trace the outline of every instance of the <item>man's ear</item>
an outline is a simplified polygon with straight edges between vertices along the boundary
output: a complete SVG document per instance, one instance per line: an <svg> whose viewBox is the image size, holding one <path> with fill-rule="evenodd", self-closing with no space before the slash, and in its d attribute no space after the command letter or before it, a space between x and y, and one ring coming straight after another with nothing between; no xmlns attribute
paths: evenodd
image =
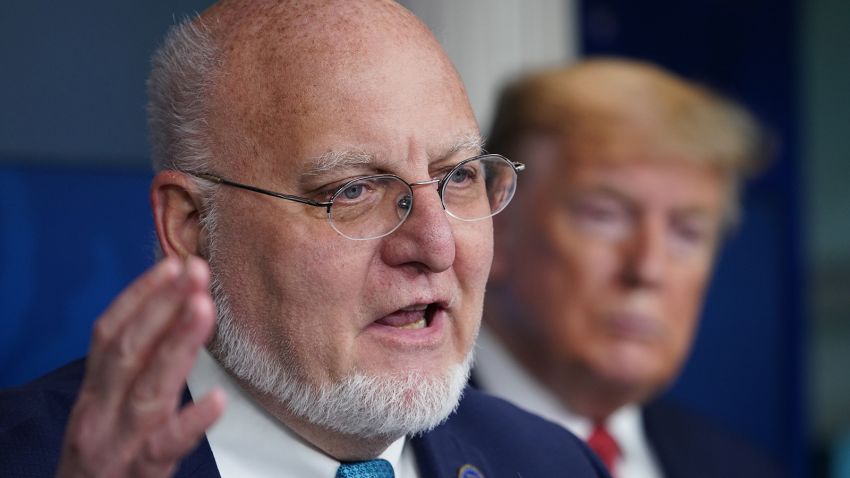
<svg viewBox="0 0 850 478"><path fill-rule="evenodd" d="M190 255L203 255L205 239L200 222L201 201L199 193L196 189L193 182L186 174L171 170L160 171L154 178L151 187L150 194L155 226L160 246L165 256L184 259Z"/></svg>

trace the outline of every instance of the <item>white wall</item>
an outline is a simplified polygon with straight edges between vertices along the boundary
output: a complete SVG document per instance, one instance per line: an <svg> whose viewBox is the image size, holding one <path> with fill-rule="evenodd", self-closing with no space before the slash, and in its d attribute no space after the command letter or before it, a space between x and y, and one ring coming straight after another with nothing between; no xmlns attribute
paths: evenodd
<svg viewBox="0 0 850 478"><path fill-rule="evenodd" d="M578 27L576 0L399 0L432 29L457 67L466 84L472 105L484 134L489 129L495 97L503 83L525 69L563 63L576 57L578 48Z"/></svg>

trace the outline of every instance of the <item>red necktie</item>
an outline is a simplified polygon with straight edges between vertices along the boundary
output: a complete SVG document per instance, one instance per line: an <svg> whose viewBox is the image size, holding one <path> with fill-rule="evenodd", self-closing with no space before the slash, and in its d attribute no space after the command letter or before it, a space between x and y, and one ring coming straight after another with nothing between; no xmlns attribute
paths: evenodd
<svg viewBox="0 0 850 478"><path fill-rule="evenodd" d="M620 449L616 441L608 432L603 425L597 424L589 438L587 439L587 443L592 450L596 453L612 475L614 477L614 469L615 461L620 457Z"/></svg>

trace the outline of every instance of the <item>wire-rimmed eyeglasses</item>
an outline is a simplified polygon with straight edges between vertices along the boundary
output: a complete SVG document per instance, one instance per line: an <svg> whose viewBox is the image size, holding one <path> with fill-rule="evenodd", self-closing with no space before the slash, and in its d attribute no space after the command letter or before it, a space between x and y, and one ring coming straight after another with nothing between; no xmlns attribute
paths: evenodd
<svg viewBox="0 0 850 478"><path fill-rule="evenodd" d="M327 218L332 228L344 237L354 240L376 239L388 235L400 227L413 210L413 187L436 184L443 208L450 216L463 221L475 221L485 219L502 211L511 200L515 192L518 172L525 169L525 165L496 154L485 154L465 160L453 166L444 176L410 183L393 174L380 174L354 178L325 193L330 199L325 202L298 196L280 193L228 180L212 173L188 173L202 179L217 183L308 205L326 208Z"/></svg>

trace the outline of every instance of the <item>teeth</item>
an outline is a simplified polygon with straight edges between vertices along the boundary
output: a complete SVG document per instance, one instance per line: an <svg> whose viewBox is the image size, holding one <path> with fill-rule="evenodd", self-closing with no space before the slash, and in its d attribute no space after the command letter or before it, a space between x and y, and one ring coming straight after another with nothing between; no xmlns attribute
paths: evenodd
<svg viewBox="0 0 850 478"><path fill-rule="evenodd" d="M423 318L415 322L403 326L399 326L396 328L405 329L421 329L426 327L427 325L427 321Z"/></svg>

